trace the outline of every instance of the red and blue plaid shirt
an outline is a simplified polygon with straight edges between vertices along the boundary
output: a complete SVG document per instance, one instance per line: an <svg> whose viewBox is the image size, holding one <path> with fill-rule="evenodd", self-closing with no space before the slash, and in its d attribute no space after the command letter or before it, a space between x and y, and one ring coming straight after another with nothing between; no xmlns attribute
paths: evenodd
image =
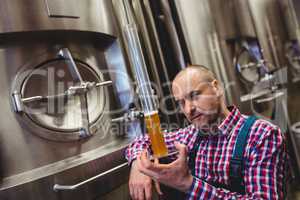
<svg viewBox="0 0 300 200"><path fill-rule="evenodd" d="M193 200L200 199L283 199L284 197L287 156L284 137L279 128L267 121L260 119L256 120L255 124L251 128L244 154L244 163L243 180L245 184L245 196L222 188L217 188L208 183L217 183L225 185L229 185L229 165L237 135L244 123L247 116L242 115L235 106L230 113L219 126L219 134L215 135L208 135L201 137L198 151L196 155L195 168L195 174L192 185L187 195L187 199ZM192 125L174 132L169 132L165 133L165 141L168 148L169 152L175 151L174 141L178 141L186 145L189 151L193 148L197 133L200 132ZM139 153L144 149L150 150L150 144L148 135L137 137L126 150L126 157L129 163L136 158Z"/></svg>

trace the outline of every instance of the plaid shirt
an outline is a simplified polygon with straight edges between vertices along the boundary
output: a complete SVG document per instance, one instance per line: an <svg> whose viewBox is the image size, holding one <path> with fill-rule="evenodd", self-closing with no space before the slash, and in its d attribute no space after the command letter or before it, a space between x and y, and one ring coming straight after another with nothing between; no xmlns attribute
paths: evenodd
<svg viewBox="0 0 300 200"><path fill-rule="evenodd" d="M244 153L244 165L243 178L245 185L246 194L242 195L222 188L217 188L208 183L217 183L229 185L229 165L233 152L235 142L239 131L245 122L246 116L242 115L236 107L233 107L230 113L219 126L219 134L215 135L208 135L201 137L199 148L196 156L195 167L195 175L193 179L193 183L187 195L187 199L191 200L202 199L284 199L284 186L287 157L285 143L285 139L278 127L262 119L258 119L252 127L249 135L247 144ZM193 147L198 130L192 125L174 132L169 132L165 133L165 139L169 152L175 151L174 140L187 145L189 152ZM148 136L138 137L128 146L125 153L128 161L130 164L144 148L150 150L150 144Z"/></svg>

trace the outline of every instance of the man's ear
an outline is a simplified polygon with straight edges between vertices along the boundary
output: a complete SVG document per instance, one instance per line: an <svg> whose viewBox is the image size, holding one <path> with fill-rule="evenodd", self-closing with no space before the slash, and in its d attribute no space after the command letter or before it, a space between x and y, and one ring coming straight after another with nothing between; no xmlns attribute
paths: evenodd
<svg viewBox="0 0 300 200"><path fill-rule="evenodd" d="M217 93L219 89L219 85L218 80L214 79L212 82L213 89L214 89Z"/></svg>
<svg viewBox="0 0 300 200"><path fill-rule="evenodd" d="M214 79L212 82L213 87L218 87L218 80Z"/></svg>
<svg viewBox="0 0 300 200"><path fill-rule="evenodd" d="M220 86L219 81L215 79L215 80L212 81L212 85L214 89L215 90L218 97L222 96L223 92L222 93L222 88Z"/></svg>

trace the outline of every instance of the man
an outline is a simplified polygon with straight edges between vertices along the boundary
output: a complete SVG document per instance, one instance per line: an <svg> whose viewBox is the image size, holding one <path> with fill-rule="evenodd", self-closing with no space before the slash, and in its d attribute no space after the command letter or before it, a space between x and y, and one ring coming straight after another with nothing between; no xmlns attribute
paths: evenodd
<svg viewBox="0 0 300 200"><path fill-rule="evenodd" d="M175 132L165 133L165 139L169 152L178 151L178 156L174 161L168 164L161 164L149 161L150 145L148 136L136 138L126 151L126 157L131 165L129 184L130 194L133 200L152 199L152 179L186 193L186 199L284 199L285 166L287 157L284 137L278 127L262 119L256 119L248 130L248 136L242 154L242 168L240 180L243 184L242 190L238 190L232 185L231 166L237 138L249 116L242 115L236 107L226 107L223 90L212 72L203 66L190 66L180 71L172 83L172 92L186 117L192 124ZM193 165L189 169L188 156ZM192 157L193 150L195 151Z"/></svg>

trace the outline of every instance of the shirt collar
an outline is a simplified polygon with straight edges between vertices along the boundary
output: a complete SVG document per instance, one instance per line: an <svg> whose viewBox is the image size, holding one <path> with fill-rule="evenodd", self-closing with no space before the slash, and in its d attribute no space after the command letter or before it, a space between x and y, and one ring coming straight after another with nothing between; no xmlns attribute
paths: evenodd
<svg viewBox="0 0 300 200"><path fill-rule="evenodd" d="M234 106L227 107L230 111L229 115L224 119L218 127L219 131L220 129L220 134L230 136L233 129L239 120L242 116L239 110Z"/></svg>
<svg viewBox="0 0 300 200"><path fill-rule="evenodd" d="M236 125L239 120L242 116L242 115L236 106L229 106L228 108L230 112L228 116L224 118L221 122L217 127L218 131L217 135L226 135L228 139L229 135L230 136L233 129ZM191 127L193 131L197 131L200 135L205 136L209 136L209 134L204 134L206 133L201 132L201 130L197 129L194 124L191 124Z"/></svg>

